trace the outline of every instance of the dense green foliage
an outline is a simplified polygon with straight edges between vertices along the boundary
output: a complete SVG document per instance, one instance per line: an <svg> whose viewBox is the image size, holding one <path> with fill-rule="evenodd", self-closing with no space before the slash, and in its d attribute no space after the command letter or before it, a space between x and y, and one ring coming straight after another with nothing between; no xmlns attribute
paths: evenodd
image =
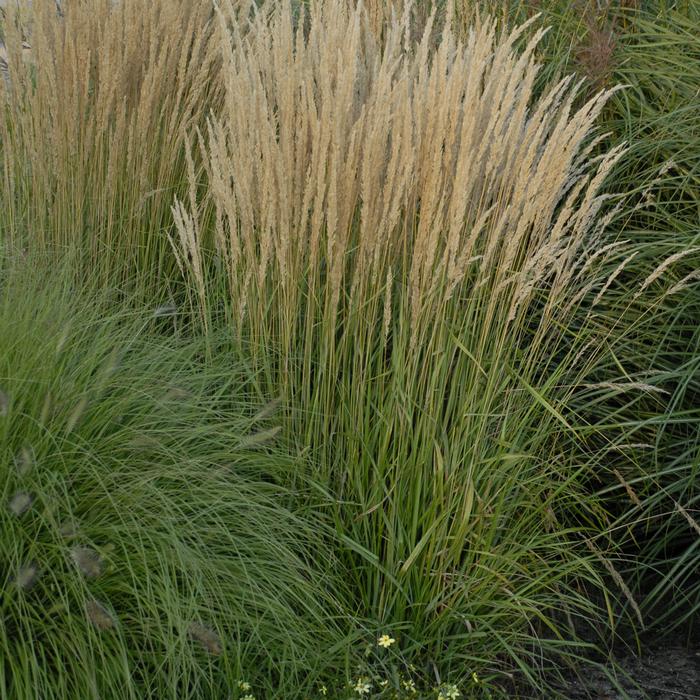
<svg viewBox="0 0 700 700"><path fill-rule="evenodd" d="M294 694L342 654L338 595L343 588L332 572L333 551L324 546L323 523L301 505L302 499L284 486L300 462L262 440L261 433L271 430L270 418L258 418L248 394L250 376L227 359L207 360L204 341L183 338L171 309L120 310L102 293L76 292L62 275L40 275L25 265L15 266L0 282L0 381L2 404L0 423L2 622L0 629L0 694L3 698L182 697L222 698L235 690L239 681L254 682L261 691Z"/></svg>
<svg viewBox="0 0 700 700"><path fill-rule="evenodd" d="M700 2L438 1L433 34L417 49L434 4L417 1L403 26L400 1L367 2L367 26L337 9L299 21L303 4L265 3L252 21L251 2L225 1L218 16L189 2L101 1L90 6L77 0L58 18L48 4L1 19L9 77L0 87L0 491L0 699L378 697L383 698L554 697L567 673L604 659L619 632L628 637L692 622L700 607L700 37ZM624 85L593 106L595 124L548 161L578 184L606 168L605 154L625 149L589 200L574 202L605 227L569 226L547 269L537 267L554 220L538 218L558 171L532 190L532 228L500 228L483 212L521 206L508 189L528 151L506 129L486 157L505 165L479 190L447 156L442 138L464 115L443 68L488 29L476 4L505 27L531 21L513 44L521 56L542 26L551 28L531 50L541 66L535 75L503 58L494 70L488 99L475 98L482 130L521 115L498 71L508 65L539 103L563 76L575 71L585 79L570 101L572 115L601 90ZM459 192L468 190L476 205L464 208L465 231L485 229L454 285L455 266L413 265L450 225ZM385 163L378 135L398 128ZM407 87L440 105L442 111L425 109ZM598 135L590 160L573 158ZM307 49L294 33L300 25L313 37ZM398 150L414 138L421 151Z"/></svg>

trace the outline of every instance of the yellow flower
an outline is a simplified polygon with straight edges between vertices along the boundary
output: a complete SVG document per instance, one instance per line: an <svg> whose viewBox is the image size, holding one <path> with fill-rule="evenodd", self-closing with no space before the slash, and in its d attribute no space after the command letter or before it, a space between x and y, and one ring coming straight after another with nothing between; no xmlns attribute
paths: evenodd
<svg viewBox="0 0 700 700"><path fill-rule="evenodd" d="M438 700L456 700L461 697L461 693L456 685L448 685L442 687L439 692Z"/></svg>
<svg viewBox="0 0 700 700"><path fill-rule="evenodd" d="M416 692L416 688L415 683L412 679L407 679L409 680L404 680L403 679L402 684L405 690L409 691L410 693L414 693Z"/></svg>
<svg viewBox="0 0 700 700"><path fill-rule="evenodd" d="M324 684L320 687L320 691L321 695L326 696L328 691L327 692L327 688Z"/></svg>
<svg viewBox="0 0 700 700"><path fill-rule="evenodd" d="M378 645L384 648L388 648L394 644L396 640L387 634L383 634L385 635L380 636L378 640Z"/></svg>
<svg viewBox="0 0 700 700"><path fill-rule="evenodd" d="M368 679L362 677L357 680L353 689L359 695L366 695L370 693L371 688L371 684Z"/></svg>
<svg viewBox="0 0 700 700"><path fill-rule="evenodd" d="M237 685L239 685L239 689L245 692L250 690L252 685L248 682L242 681Z"/></svg>

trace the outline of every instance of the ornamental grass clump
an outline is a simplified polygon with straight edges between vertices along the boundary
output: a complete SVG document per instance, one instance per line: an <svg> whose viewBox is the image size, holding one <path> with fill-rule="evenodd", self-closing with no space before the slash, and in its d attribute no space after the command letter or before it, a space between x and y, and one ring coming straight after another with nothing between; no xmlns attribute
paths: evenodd
<svg viewBox="0 0 700 700"><path fill-rule="evenodd" d="M478 18L462 40L453 32L450 12L441 20L433 13L416 40L408 6L385 26L380 40L362 6L333 0L299 8L289 3L264 4L254 15L241 16L229 1L217 10L226 93L222 110L192 139L192 154L203 153L208 187L203 191L192 167L190 194L172 207L178 231L172 242L205 325L220 315L223 296L234 344L249 351L271 391L289 399L291 433L319 459L314 476L326 491L339 535L347 544L344 561L362 613L398 629L425 660L460 674L470 667L493 686L517 671L537 687L543 649L574 655L566 641L577 637L577 619L598 618L600 611L584 591L593 586L610 595L600 573L611 568L599 537L606 517L588 488L590 456L580 439L573 398L606 349L606 329L595 325L596 305L605 295L614 269L628 264L624 244L603 245L603 231L616 212L600 189L623 152L621 146L602 152L594 123L612 92L603 91L574 108L580 84L567 77L534 95L539 67L533 56L543 31L517 50L527 26L503 33L491 19Z"/></svg>
<svg viewBox="0 0 700 700"><path fill-rule="evenodd" d="M129 0L75 0L64 3L59 13L53 2L8 2L1 25L7 50L7 81L0 80L0 236L16 247L38 251L75 250L91 274L101 271L104 280L117 271L129 276L135 268L162 274L171 262L165 229L173 224L169 210L174 196L185 191L186 173L184 149L186 131L204 125L204 117L220 103L219 58L211 43L212 6L208 2Z"/></svg>
<svg viewBox="0 0 700 700"><path fill-rule="evenodd" d="M642 3L620 36L613 79L630 87L611 98L606 110L606 128L629 137L630 149L615 171L614 184L634 194L631 206L616 227L631 243L635 257L600 304L601 325L624 324L628 332L618 338L603 376L614 385L596 389L596 397L582 397L590 406L585 418L602 432L609 449L600 462L609 486L610 509L621 518L614 526L617 533L629 527L635 534L627 553L630 586L641 594L640 604L649 628L664 634L697 620L700 602L698 518L700 458L700 254L700 33L694 30L700 22L699 3ZM624 391L617 387L634 382L648 387L640 391Z"/></svg>
<svg viewBox="0 0 700 700"><path fill-rule="evenodd" d="M337 668L346 623L338 621L340 583L334 583L333 553L326 546L323 521L298 503L284 476L299 466L274 438L254 452L239 446L240 439L257 428L248 369L206 358L206 343L155 331L151 310L116 309L101 292L79 292L63 277L31 262L0 274L0 383L10 400L0 423L0 697L21 700L112 698L224 698L231 694L242 675L254 680L263 697L293 697L298 688L310 687L328 665ZM16 455L31 454L32 469L18 470ZM183 387L177 402L166 398L172 386ZM79 422L74 421L75 406L84 403Z"/></svg>

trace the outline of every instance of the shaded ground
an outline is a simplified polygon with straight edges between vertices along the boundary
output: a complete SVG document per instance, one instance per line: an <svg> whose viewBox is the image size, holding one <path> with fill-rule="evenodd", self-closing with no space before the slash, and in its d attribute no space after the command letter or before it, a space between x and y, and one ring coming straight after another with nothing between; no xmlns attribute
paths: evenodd
<svg viewBox="0 0 700 700"><path fill-rule="evenodd" d="M590 698L597 700L647 700L700 700L700 644L696 643L688 645L684 639L668 639L661 642L648 644L643 655L639 659L631 655L618 659L622 670L617 675L617 680L623 690L616 689L614 682L602 671L588 669L584 677L572 679L566 688L562 688L562 693L571 700L582 700Z"/></svg>

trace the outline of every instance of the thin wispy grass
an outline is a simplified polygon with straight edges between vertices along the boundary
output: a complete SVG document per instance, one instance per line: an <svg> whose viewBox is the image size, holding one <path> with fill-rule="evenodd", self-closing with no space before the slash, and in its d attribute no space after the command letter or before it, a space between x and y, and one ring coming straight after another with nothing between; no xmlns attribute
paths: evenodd
<svg viewBox="0 0 700 700"><path fill-rule="evenodd" d="M205 362L205 341L178 339L155 328L150 310L116 309L101 292L76 292L69 281L74 274L56 275L34 261L0 275L0 384L11 398L6 415L0 417L0 607L0 696L20 700L114 697L125 698L221 698L237 692L239 680L247 679L260 697L294 697L343 664L355 632L338 595L345 584L336 579L326 523L284 484L300 462L273 440L253 453L238 443L255 428L252 405L246 397L249 371L231 366L229 358ZM33 468L18 472L14 456L31 445ZM69 428L75 405L89 396L80 421ZM172 384L188 392L175 401L166 398Z"/></svg>
<svg viewBox="0 0 700 700"><path fill-rule="evenodd" d="M698 359L700 304L700 225L700 64L691 57L700 56L700 39L694 28L700 21L700 8L694 3L652 3L641 7L630 23L619 31L615 79L630 86L610 100L605 117L609 129L629 139L630 150L617 169L615 180L634 195L636 202L615 226L637 252L634 261L611 290L601 310L606 325L623 318L628 330L612 347L614 354L606 376L622 382L639 381L656 386L656 394L643 393L625 397L615 393L599 401L589 419L603 427L612 449L603 468L620 520L618 532L627 525L635 534L634 559L626 566L632 575L650 627L665 633L696 618L700 603L700 586L692 573L698 569L700 542L692 523L697 520L700 423L700 366ZM621 483L608 472L611 465L624 477ZM629 485L640 504L624 496Z"/></svg>

